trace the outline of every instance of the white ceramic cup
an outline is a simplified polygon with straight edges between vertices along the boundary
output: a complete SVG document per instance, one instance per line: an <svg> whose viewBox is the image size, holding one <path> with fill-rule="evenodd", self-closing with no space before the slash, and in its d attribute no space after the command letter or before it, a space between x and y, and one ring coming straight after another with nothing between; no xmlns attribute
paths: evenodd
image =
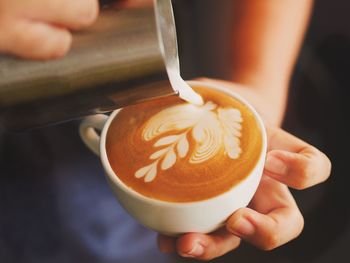
<svg viewBox="0 0 350 263"><path fill-rule="evenodd" d="M221 91L245 104L255 117L262 134L262 146L260 157L253 170L239 184L234 186L229 190L219 195L206 200L182 203L171 202L154 199L144 196L130 188L122 182L112 169L107 157L106 146L106 138L109 127L114 118L120 110L114 111L109 117L101 114L88 117L81 122L80 133L82 139L89 148L100 157L107 179L113 191L120 203L128 212L132 216L139 222L145 226L163 234L172 235L177 235L182 233L193 232L208 233L213 231L224 225L229 216L239 208L247 206L254 194L260 181L263 170L266 155L267 141L265 128L261 119L255 110L248 102L232 91L217 84L195 81L188 81L190 85L210 88ZM102 131L100 136L95 130Z"/></svg>

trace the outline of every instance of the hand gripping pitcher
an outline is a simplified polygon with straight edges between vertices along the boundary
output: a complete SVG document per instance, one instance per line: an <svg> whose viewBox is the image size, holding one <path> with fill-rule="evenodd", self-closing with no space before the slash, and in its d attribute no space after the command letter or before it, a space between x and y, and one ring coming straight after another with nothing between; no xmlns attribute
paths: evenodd
<svg viewBox="0 0 350 263"><path fill-rule="evenodd" d="M102 6L99 17L95 24L88 29L74 33L72 49L65 57L51 61L32 61L6 55L0 55L0 126L11 131L19 131L61 122L92 114L108 112L128 105L163 96L176 95L183 97L192 92L189 87L182 92L179 88L187 84L180 78L176 33L171 0L155 0L148 7L116 9L111 5Z"/></svg>

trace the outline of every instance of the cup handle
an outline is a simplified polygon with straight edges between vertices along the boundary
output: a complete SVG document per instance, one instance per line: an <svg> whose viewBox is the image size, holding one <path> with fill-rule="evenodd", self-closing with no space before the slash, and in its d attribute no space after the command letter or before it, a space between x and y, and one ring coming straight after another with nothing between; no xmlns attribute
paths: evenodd
<svg viewBox="0 0 350 263"><path fill-rule="evenodd" d="M83 141L88 148L97 155L99 156L100 154L100 136L96 131L96 130L101 132L108 118L108 116L101 114L96 114L98 115L94 115L86 117L81 123L79 129L80 136Z"/></svg>

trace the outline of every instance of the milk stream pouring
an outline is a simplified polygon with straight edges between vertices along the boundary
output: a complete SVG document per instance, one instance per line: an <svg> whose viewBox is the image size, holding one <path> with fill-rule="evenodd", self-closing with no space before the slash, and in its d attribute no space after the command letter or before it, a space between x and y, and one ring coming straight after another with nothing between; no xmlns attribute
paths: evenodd
<svg viewBox="0 0 350 263"><path fill-rule="evenodd" d="M180 78L175 24L172 9L171 0L154 0L152 5L148 7L125 9L116 9L110 6L102 8L98 19L94 25L88 29L73 33L73 43L71 51L63 58L51 61L31 61L0 54L0 126L8 130L19 131L61 122L91 114L108 112L121 107L157 97L182 94L185 98L192 92ZM175 82L179 85L172 86L170 82Z"/></svg>

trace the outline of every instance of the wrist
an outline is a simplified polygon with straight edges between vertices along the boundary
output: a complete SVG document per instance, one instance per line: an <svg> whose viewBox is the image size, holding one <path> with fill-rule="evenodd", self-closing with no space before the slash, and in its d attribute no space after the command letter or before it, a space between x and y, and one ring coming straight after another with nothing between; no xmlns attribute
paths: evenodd
<svg viewBox="0 0 350 263"><path fill-rule="evenodd" d="M281 74L276 73L276 76L270 76L267 74L257 74L244 72L240 72L234 75L231 79L233 82L239 84L246 89L251 90L249 93L253 93L256 98L256 104L263 108L264 112L263 114L267 115L265 119L268 119L272 124L280 126L283 120L284 115L287 103L288 92L289 82L289 77L286 77ZM245 90L244 93L248 93Z"/></svg>

